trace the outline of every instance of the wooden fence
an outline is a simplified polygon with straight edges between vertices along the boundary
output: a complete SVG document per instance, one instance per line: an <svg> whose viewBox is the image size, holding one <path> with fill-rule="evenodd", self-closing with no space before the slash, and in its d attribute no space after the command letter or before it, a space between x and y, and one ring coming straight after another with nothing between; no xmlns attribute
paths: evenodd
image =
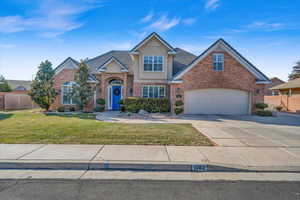
<svg viewBox="0 0 300 200"><path fill-rule="evenodd" d="M24 93L0 93L0 110L15 110L22 109L37 108L38 106L32 101L30 96Z"/></svg>
<svg viewBox="0 0 300 200"><path fill-rule="evenodd" d="M270 96L264 96L264 102L270 106L275 108L275 107L280 105L284 107L285 110L296 112L298 111L299 113L300 109L300 95L296 94L298 95L287 96L289 95Z"/></svg>

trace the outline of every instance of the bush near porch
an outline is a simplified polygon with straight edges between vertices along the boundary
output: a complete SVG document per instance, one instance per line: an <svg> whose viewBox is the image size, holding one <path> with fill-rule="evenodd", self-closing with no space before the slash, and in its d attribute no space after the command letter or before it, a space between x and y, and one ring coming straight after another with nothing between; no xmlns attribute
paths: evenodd
<svg viewBox="0 0 300 200"><path fill-rule="evenodd" d="M169 99L165 98L147 98L133 97L129 97L120 101L121 106L123 107L125 111L136 113L140 110L142 109L148 112L153 113L161 112L161 113L165 112L169 112L170 108L170 103Z"/></svg>

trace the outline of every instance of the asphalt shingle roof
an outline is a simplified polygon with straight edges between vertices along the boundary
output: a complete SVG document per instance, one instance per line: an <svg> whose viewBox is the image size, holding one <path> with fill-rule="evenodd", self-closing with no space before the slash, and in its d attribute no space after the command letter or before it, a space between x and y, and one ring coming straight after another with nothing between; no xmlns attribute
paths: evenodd
<svg viewBox="0 0 300 200"><path fill-rule="evenodd" d="M292 80L286 83L281 84L271 88L269 89L285 89L296 88L300 88L300 78L299 78Z"/></svg>
<svg viewBox="0 0 300 200"><path fill-rule="evenodd" d="M92 72L96 72L98 68L104 64L106 62L112 57L114 57L125 66L128 68L133 64L130 56L129 51L127 51L113 50L91 59L87 60L86 63L90 68L91 66L90 71Z"/></svg>
<svg viewBox="0 0 300 200"><path fill-rule="evenodd" d="M25 90L23 89L30 90L31 86L29 85L31 85L31 81L23 80L7 80L8 85L10 86L12 90L20 90L18 91L23 90L21 91Z"/></svg>
<svg viewBox="0 0 300 200"><path fill-rule="evenodd" d="M111 58L114 57L119 61L125 66L128 68L133 64L132 60L130 56L130 51L127 51L113 50L91 59L87 60L86 63L90 68L91 66L90 71L92 72L96 72L99 67L101 66ZM185 69L196 57L195 55L184 50L179 48L175 48L175 49L177 53L174 58L173 67L173 75Z"/></svg>

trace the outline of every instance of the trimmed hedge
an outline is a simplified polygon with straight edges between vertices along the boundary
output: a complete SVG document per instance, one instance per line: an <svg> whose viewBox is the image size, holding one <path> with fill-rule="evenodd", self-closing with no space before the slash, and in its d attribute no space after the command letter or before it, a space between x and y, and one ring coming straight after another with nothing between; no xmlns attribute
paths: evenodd
<svg viewBox="0 0 300 200"><path fill-rule="evenodd" d="M175 102L175 106L180 106L184 105L184 102L182 100L178 100Z"/></svg>
<svg viewBox="0 0 300 200"><path fill-rule="evenodd" d="M268 104L262 103L257 103L256 106L256 108L264 110L264 109L268 107Z"/></svg>
<svg viewBox="0 0 300 200"><path fill-rule="evenodd" d="M57 108L57 111L60 112L65 112L65 106L61 106Z"/></svg>
<svg viewBox="0 0 300 200"><path fill-rule="evenodd" d="M96 101L97 104L101 105L105 105L105 100L102 98L98 98Z"/></svg>
<svg viewBox="0 0 300 200"><path fill-rule="evenodd" d="M184 109L182 108L175 108L174 111L176 115L183 113Z"/></svg>
<svg viewBox="0 0 300 200"><path fill-rule="evenodd" d="M103 106L96 106L94 110L96 112L103 112L105 109L105 107Z"/></svg>
<svg viewBox="0 0 300 200"><path fill-rule="evenodd" d="M133 97L129 97L125 99L120 101L121 106L124 106L124 109L129 112L137 113L138 111L142 109L146 111L151 113L164 112L169 112L170 108L170 104L169 99L165 98L145 98Z"/></svg>
<svg viewBox="0 0 300 200"><path fill-rule="evenodd" d="M271 111L267 110L259 110L258 112L257 110L257 115L262 116L272 116L273 115Z"/></svg>

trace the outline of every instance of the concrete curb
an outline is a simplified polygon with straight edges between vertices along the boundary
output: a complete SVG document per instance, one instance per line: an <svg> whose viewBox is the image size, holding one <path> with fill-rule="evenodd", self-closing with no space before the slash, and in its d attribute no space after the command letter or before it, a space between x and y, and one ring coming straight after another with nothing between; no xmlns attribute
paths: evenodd
<svg viewBox="0 0 300 200"><path fill-rule="evenodd" d="M9 160L5 161L0 161L0 170L14 169L23 170L120 170L153 171L166 171L189 172L259 172L288 173L300 173L300 166L235 166L231 166L219 164L201 163L203 164L181 163L157 162L129 162L107 161L98 161L100 162L92 161L14 161Z"/></svg>

